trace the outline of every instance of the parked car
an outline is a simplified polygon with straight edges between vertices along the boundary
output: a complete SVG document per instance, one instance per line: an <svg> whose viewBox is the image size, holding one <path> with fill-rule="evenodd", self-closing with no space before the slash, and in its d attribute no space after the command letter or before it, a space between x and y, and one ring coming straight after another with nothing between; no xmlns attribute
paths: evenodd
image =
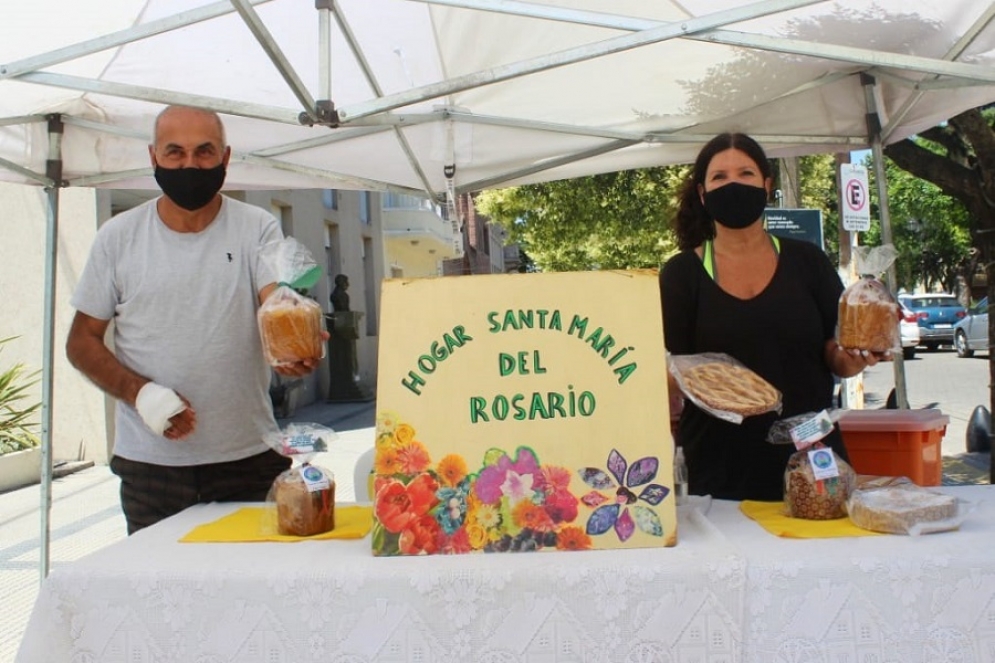
<svg viewBox="0 0 995 663"><path fill-rule="evenodd" d="M934 293L932 294L902 295L899 298L900 303L915 312L920 330L920 344L932 351L936 350L941 344L952 345L954 338L953 326L966 316L966 310L954 295Z"/></svg>
<svg viewBox="0 0 995 663"><path fill-rule="evenodd" d="M916 347L920 344L921 337L917 314L902 304L899 304L901 317L900 322L901 345L904 359L914 359Z"/></svg>
<svg viewBox="0 0 995 663"><path fill-rule="evenodd" d="M965 317L954 326L954 343L958 357L967 358L972 357L975 351L987 351L989 340L988 303L986 297L970 309Z"/></svg>

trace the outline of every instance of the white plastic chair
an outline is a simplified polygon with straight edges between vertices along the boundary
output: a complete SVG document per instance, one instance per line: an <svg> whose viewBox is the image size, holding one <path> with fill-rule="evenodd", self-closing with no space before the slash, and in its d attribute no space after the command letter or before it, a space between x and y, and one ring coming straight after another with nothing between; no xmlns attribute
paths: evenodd
<svg viewBox="0 0 995 663"><path fill-rule="evenodd" d="M371 484L371 475L373 468L375 448L371 448L363 452L357 459L354 471L354 484L355 498L356 502L367 502L372 501L372 497L370 488Z"/></svg>

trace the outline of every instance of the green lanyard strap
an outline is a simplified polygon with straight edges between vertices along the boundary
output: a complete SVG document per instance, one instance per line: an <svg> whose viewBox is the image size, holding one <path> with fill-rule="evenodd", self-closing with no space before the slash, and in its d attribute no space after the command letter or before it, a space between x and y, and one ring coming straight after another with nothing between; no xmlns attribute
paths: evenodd
<svg viewBox="0 0 995 663"><path fill-rule="evenodd" d="M704 242L702 258L704 268L711 279L715 282L717 272L715 258L715 254L713 246L713 240L709 239ZM780 243L778 237L768 234L772 246L776 255L780 255Z"/></svg>

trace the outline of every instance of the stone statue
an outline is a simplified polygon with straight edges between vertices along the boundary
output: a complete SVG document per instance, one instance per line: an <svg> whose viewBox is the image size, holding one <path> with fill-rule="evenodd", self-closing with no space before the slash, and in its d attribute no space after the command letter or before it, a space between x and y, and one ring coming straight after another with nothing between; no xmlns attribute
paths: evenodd
<svg viewBox="0 0 995 663"><path fill-rule="evenodd" d="M333 312L327 316L330 335L329 342L329 358L330 380L328 400L339 401L370 400L358 387L355 377L358 372L358 364L356 348L356 341L359 337L359 322L363 314L351 311L347 290L350 284L346 274L338 274L334 280L335 286L330 296Z"/></svg>
<svg viewBox="0 0 995 663"><path fill-rule="evenodd" d="M330 300L334 312L345 311L350 311L349 300L349 296L347 292L349 285L348 275L343 274L339 274L334 278L335 287L330 296Z"/></svg>

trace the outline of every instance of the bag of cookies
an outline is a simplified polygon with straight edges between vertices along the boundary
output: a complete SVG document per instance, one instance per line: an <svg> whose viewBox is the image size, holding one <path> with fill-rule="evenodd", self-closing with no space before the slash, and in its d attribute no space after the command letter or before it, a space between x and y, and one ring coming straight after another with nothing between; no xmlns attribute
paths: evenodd
<svg viewBox="0 0 995 663"><path fill-rule="evenodd" d="M720 419L738 424L746 417L773 411L780 412L782 405L782 395L775 387L730 355L722 353L702 353L689 355L668 355L668 369L675 379L682 393L699 408Z"/></svg>
<svg viewBox="0 0 995 663"><path fill-rule="evenodd" d="M785 513L791 517L812 520L828 520L846 517L845 505L856 484L856 472L832 450L819 441L804 449L796 452L789 458L784 477L784 499Z"/></svg>
<svg viewBox="0 0 995 663"><path fill-rule="evenodd" d="M897 253L891 244L878 247L856 247L854 255L858 274L862 275L860 279L846 288L840 297L838 305L837 344L846 349L858 349L885 355L901 350L900 321L900 308L888 289L876 276L886 271L894 261Z"/></svg>
<svg viewBox="0 0 995 663"><path fill-rule="evenodd" d="M312 462L316 454L328 450L328 444L337 437L332 429L316 424L303 424L291 423L285 429L265 436L264 441L277 452L293 459L293 465L275 479L267 497L262 527L264 533L300 536L309 536L334 530L335 525L335 476L328 470Z"/></svg>
<svg viewBox="0 0 995 663"><path fill-rule="evenodd" d="M833 431L844 411L836 409L829 409L818 412L808 412L783 419L774 423L768 431L767 441L773 444L793 444L797 450L789 459L784 473L784 513L792 517L813 520L835 519L845 517L845 502L855 487L857 475L851 467L821 441Z"/></svg>
<svg viewBox="0 0 995 663"><path fill-rule="evenodd" d="M321 272L307 248L292 237L265 244L260 251L260 260L265 261L278 278L278 287L267 297L258 310L257 317L265 358L271 366L289 365L308 359L323 359L325 346L322 334L325 330L324 315L318 303L302 294L315 285L320 277Z"/></svg>
<svg viewBox="0 0 995 663"><path fill-rule="evenodd" d="M906 477L882 477L861 484L850 496L845 505L850 520L858 527L872 531L913 536L955 530L959 528L971 507L970 503L945 494L919 486Z"/></svg>

